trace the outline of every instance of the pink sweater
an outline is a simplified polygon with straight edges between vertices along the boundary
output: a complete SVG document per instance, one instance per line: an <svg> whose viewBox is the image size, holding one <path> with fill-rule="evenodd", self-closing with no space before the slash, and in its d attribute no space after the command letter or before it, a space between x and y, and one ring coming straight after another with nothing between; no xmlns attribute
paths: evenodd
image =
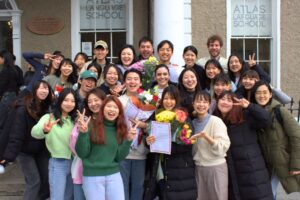
<svg viewBox="0 0 300 200"><path fill-rule="evenodd" d="M72 130L72 133L71 133L69 146L73 154L75 155L72 163L71 170L72 177L74 185L75 184L82 184L83 172L83 168L82 161L77 155L76 150L75 152L75 147L78 135L79 135L78 125L77 122Z"/></svg>

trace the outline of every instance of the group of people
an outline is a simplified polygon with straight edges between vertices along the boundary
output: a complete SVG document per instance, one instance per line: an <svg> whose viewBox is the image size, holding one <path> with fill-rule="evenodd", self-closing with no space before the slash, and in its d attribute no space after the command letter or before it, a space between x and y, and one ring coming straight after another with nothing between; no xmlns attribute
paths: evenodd
<svg viewBox="0 0 300 200"><path fill-rule="evenodd" d="M93 50L94 56L90 62L85 53L79 52L73 60L67 58L59 51L44 54L28 52L23 53L23 57L34 70L22 91L18 90L24 82L22 75L14 63L13 55L7 51L0 52L0 64L4 66L0 74L0 167L17 160L25 177L24 200L46 199L61 200L66 199L85 200L103 199L112 200L152 200L158 198L162 200L205 200L250 199L261 200L276 199L276 191L279 181L287 193L300 192L300 127L293 117L274 97L270 85L270 77L255 61L255 55L250 55L248 62L243 61L238 54L231 54L228 59L221 57L222 39L219 35L213 35L207 39L207 46L210 57L198 59L198 50L192 45L184 48L183 53L184 67L171 62L174 46L170 40L162 40L157 47L158 64L154 68L153 82L149 90L157 92L158 100L151 116L146 119L130 118L127 111L129 105L136 103L141 90L144 72L132 66L137 62L148 59L154 55L153 41L147 37L140 38L138 56L133 46L128 44L122 47L116 63L111 63L107 58L109 50L107 43L102 40L96 42ZM159 140L151 132L151 121L157 120L156 116L165 111L175 112L179 110L185 112L188 117L186 121L192 129L189 145L172 141L170 154L150 152L150 146ZM148 106L139 102L141 109ZM41 60L48 60L49 64L45 65Z"/></svg>

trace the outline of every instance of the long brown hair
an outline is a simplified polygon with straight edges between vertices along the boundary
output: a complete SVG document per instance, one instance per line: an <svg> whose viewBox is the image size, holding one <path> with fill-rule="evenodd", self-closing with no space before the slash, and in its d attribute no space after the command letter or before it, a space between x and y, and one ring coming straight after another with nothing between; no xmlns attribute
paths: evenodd
<svg viewBox="0 0 300 200"><path fill-rule="evenodd" d="M218 107L218 106L216 107L214 114L215 115L222 119L225 124L239 124L243 122L244 121L244 117L242 107L233 105L233 107L224 117L222 114ZM229 91L223 91L217 99L217 105L218 105L220 98L221 99L226 96L227 97L231 99L232 99L233 102L235 102L234 98L236 98L236 96L233 92Z"/></svg>
<svg viewBox="0 0 300 200"><path fill-rule="evenodd" d="M124 114L123 106L118 98L112 95L108 96L107 96L105 100L104 100L99 114L95 121L94 120L92 134L91 133L90 138L93 143L100 144L104 144L105 142L104 123L104 109L107 103L111 101L114 101L118 107L119 111L119 115L116 120L116 125L117 133L116 137L118 144L121 144L127 135L128 130Z"/></svg>
<svg viewBox="0 0 300 200"><path fill-rule="evenodd" d="M50 86L46 81L42 80L40 80L34 84L32 93L31 93L23 98L24 100L25 106L28 113L33 119L37 120L43 115L49 111L49 106L51 105L52 101L52 90ZM37 95L37 91L41 84L43 86L48 88L49 92L49 93L45 99L43 100L38 99Z"/></svg>

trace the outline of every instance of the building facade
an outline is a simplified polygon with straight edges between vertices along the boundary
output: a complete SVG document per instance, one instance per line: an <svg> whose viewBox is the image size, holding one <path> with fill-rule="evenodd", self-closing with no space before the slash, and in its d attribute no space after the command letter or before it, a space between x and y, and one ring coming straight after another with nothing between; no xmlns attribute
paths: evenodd
<svg viewBox="0 0 300 200"><path fill-rule="evenodd" d="M278 87L297 100L300 98L300 72L297 68L300 58L297 54L300 50L300 15L298 11L300 7L300 1L292 0L179 0L53 0L46 1L41 0L1 0L0 5L0 48L12 50L17 57L17 63L20 64L24 62L21 57L21 52L27 51L48 52L60 50L68 57L73 58L77 52L83 51L92 57L92 49L94 42L100 39L106 40L110 48L110 59L116 58L122 45L126 43L133 44L137 48L139 39L143 36L147 35L153 38L155 46L163 39L168 39L174 43L175 51L172 59L174 63L183 64L182 51L185 46L192 44L198 48L200 58L208 55L206 41L211 34L218 34L223 37L224 43L222 50L223 57L227 57L233 52L240 54L247 61L249 54L255 53L257 61L262 66L270 73L273 85Z"/></svg>

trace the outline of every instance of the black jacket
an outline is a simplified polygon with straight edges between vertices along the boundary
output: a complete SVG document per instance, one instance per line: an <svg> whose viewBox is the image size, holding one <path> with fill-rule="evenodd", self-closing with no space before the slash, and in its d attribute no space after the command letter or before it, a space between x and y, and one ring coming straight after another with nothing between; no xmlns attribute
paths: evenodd
<svg viewBox="0 0 300 200"><path fill-rule="evenodd" d="M231 143L231 145L227 153L227 161L229 173L229 199L240 200L272 200L272 195L270 179L260 147L257 138L257 130L268 126L271 120L268 111L261 108L257 105L251 103L244 113L244 117L245 121L239 124L232 124L228 125L228 133Z"/></svg>
<svg viewBox="0 0 300 200"><path fill-rule="evenodd" d="M38 122L30 116L25 107L21 102L16 109L16 113L12 128L11 128L9 137L9 141L5 151L3 157L6 160L11 161L15 160L15 159L19 153L20 152L28 154L36 154L47 151L46 148L45 141L44 139L40 140L36 139L31 136L31 130L33 126Z"/></svg>
<svg viewBox="0 0 300 200"><path fill-rule="evenodd" d="M19 88L24 82L23 77L23 73L21 69L17 66L13 66L15 67L7 67L3 69L0 73L0 96L2 97L5 93L6 92L13 92L17 94L19 90Z"/></svg>
<svg viewBox="0 0 300 200"><path fill-rule="evenodd" d="M161 164L164 175L164 179L166 184L166 187L163 194L159 195L161 200L193 200L197 199L197 187L195 177L195 167L194 162L192 156L192 145L180 145L173 142L171 150L171 155L163 154ZM157 187L158 187L156 179L159 161L161 154L153 153L149 153L147 160L147 167L146 172L145 185L144 200L153 200L157 193Z"/></svg>

